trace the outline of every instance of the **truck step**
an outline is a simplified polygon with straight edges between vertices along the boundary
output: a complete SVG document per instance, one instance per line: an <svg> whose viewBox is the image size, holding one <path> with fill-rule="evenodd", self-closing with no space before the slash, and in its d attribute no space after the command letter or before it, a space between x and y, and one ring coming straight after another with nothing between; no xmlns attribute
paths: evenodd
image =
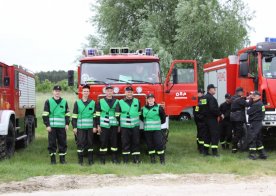
<svg viewBox="0 0 276 196"><path fill-rule="evenodd" d="M17 137L16 140L17 141L21 140L27 137L27 135L25 133L24 135Z"/></svg>

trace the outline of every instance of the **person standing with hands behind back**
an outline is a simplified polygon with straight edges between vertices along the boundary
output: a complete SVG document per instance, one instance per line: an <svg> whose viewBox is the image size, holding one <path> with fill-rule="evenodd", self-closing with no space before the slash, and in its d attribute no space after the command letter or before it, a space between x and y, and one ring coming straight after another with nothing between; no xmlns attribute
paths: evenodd
<svg viewBox="0 0 276 196"><path fill-rule="evenodd" d="M160 158L160 162L161 164L165 164L165 158L164 145L163 141L164 141L162 132L161 131L161 124L165 123L166 119L165 111L162 107L155 103L155 98L153 94L148 94L147 96L146 105L142 108L141 113L142 114L140 118L144 123L144 131L146 143L148 148L148 152L150 156L151 162L151 163L155 163L155 152Z"/></svg>
<svg viewBox="0 0 276 196"><path fill-rule="evenodd" d="M93 132L96 133L96 129L95 116L95 101L89 99L90 90L90 86L88 85L84 85L82 89L82 99L77 100L74 105L73 113L72 118L73 131L74 133L77 137L77 145L78 161L80 165L83 165L83 155L85 149L86 151L87 148L88 154L88 164L91 165L93 164Z"/></svg>
<svg viewBox="0 0 276 196"><path fill-rule="evenodd" d="M53 97L47 100L46 101L44 105L44 110L42 114L43 120L45 125L48 132L48 149L51 160L51 164L56 164L56 157L57 143L58 145L58 149L59 153L60 161L61 164L65 164L65 157L67 149L67 136L66 132L68 128L70 121L70 114L67 102L66 100L60 97L61 91L61 86L57 85L53 87Z"/></svg>

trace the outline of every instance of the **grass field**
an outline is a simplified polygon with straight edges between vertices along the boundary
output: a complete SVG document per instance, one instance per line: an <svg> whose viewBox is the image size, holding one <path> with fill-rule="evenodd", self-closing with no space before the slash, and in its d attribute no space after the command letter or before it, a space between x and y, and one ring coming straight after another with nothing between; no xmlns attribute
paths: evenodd
<svg viewBox="0 0 276 196"><path fill-rule="evenodd" d="M142 159L143 163L139 165L130 164L126 165L122 164L114 165L108 162L106 165L100 165L97 157L93 166L86 165L82 167L77 164L76 147L71 128L68 133L68 145L67 160L68 164L64 165L57 164L53 166L49 164L49 158L47 150L47 133L41 119L41 115L44 102L52 94L37 94L37 107L38 127L36 131L36 140L25 149L18 149L15 154L11 159L4 160L0 162L0 181L22 180L34 176L42 176L66 174L106 174L127 175L157 174L162 173L184 174L189 173L219 173L245 175L276 175L276 148L272 149L268 152L269 158L266 162L261 160L253 161L247 159L247 152L239 153L234 155L229 151L224 151L220 149L220 158L206 157L199 155L196 149L195 137L196 133L193 121L185 122L171 122L170 129L169 141L167 145L166 156L166 166L158 164L153 165L149 163L149 158L143 153ZM71 109L76 96L67 94L63 96L68 100ZM276 143L275 140L270 143Z"/></svg>

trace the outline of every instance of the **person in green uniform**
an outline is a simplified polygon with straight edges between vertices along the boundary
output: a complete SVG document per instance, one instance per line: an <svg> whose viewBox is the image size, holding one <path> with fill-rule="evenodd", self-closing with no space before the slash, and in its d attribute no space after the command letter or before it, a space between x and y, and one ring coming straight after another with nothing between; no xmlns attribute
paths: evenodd
<svg viewBox="0 0 276 196"><path fill-rule="evenodd" d="M91 165L93 164L93 133L96 133L97 131L95 124L95 101L89 99L90 90L90 86L85 84L82 88L82 99L77 100L74 105L73 113L72 118L73 131L77 138L77 149L78 161L80 165L83 165L83 156L84 150L88 150L88 164Z"/></svg>
<svg viewBox="0 0 276 196"><path fill-rule="evenodd" d="M122 145L122 151L123 159L124 163L128 163L128 160L130 153L133 157L133 163L137 163L136 164L140 163L140 128L139 130L140 122L139 117L141 113L140 112L140 103L138 99L133 97L133 88L130 86L126 87L125 90L126 97L120 100L119 103L116 108L116 112L115 114L117 118L120 122L121 137Z"/></svg>
<svg viewBox="0 0 276 196"><path fill-rule="evenodd" d="M44 124L45 124L47 132L48 132L48 149L51 160L51 164L56 164L56 152L58 147L59 158L60 156L60 163L62 164L66 164L65 157L67 149L67 136L66 132L68 128L70 121L70 114L67 102L66 100L60 97L62 88L58 85L55 85L53 89L53 97L47 100L46 101L44 105L44 110L42 114Z"/></svg>
<svg viewBox="0 0 276 196"><path fill-rule="evenodd" d="M106 85L105 90L106 95L104 98L100 99L96 106L97 129L100 134L100 153L101 157L100 162L105 165L106 155L108 151L109 144L110 142L110 149L112 153L112 163L119 163L117 152L118 150L118 146L117 142L118 138L118 122L115 115L115 111L116 107L119 102L120 101L113 97L113 92L114 94L113 87L110 85Z"/></svg>
<svg viewBox="0 0 276 196"><path fill-rule="evenodd" d="M159 156L161 164L165 164L165 159L164 142L163 135L161 129L161 124L165 123L166 119L166 115L164 110L161 106L156 103L155 102L155 98L153 94L148 94L147 97L146 105L142 108L141 113L142 114L140 118L144 123L144 133L146 142L148 149L148 153L150 156L151 163L156 163L155 156L156 153Z"/></svg>

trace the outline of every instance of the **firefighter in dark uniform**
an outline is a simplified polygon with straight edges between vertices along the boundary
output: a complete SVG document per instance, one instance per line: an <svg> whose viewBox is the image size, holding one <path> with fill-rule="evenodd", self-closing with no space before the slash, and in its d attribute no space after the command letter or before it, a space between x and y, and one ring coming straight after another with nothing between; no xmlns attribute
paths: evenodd
<svg viewBox="0 0 276 196"><path fill-rule="evenodd" d="M193 111L194 119L196 124L197 130L197 145L199 153L201 154L203 153L204 141L204 134L207 128L206 122L204 118L204 114L207 102L206 103L206 99L204 99L204 95L205 91L203 89L199 89L198 92L198 105L193 107Z"/></svg>
<svg viewBox="0 0 276 196"><path fill-rule="evenodd" d="M83 165L83 161L84 151L87 150L88 154L88 164L91 165L93 164L93 135L97 130L96 131L95 118L95 101L89 99L90 90L90 86L85 84L82 88L82 99L77 100L74 104L73 114L72 115L72 119L73 131L76 136L77 140L77 149L78 161L80 165Z"/></svg>
<svg viewBox="0 0 276 196"><path fill-rule="evenodd" d="M125 88L125 92L126 96L125 98L120 100L119 103L116 108L116 115L117 117L120 121L121 135L122 147L122 152L124 164L128 162L129 157L130 153L133 157L133 163L140 163L140 131L139 127L140 125L140 121L141 109L139 100L133 97L133 87L129 86Z"/></svg>
<svg viewBox="0 0 276 196"><path fill-rule="evenodd" d="M232 140L232 124L230 120L231 104L231 95L227 93L225 95L225 102L220 105L219 109L221 113L221 121L219 122L220 138L220 143L223 149L229 149L229 146Z"/></svg>
<svg viewBox="0 0 276 196"><path fill-rule="evenodd" d="M212 150L212 155L215 156L219 156L218 153L219 134L218 121L220 114L218 103L215 97L213 96L216 92L216 88L213 84L209 84L207 87L207 94L203 97L205 98L207 103L205 116L206 118L207 129L205 133L204 142L204 155L209 155L209 148L213 149Z"/></svg>
<svg viewBox="0 0 276 196"><path fill-rule="evenodd" d="M110 141L110 149L112 153L112 162L115 163L119 163L117 152L118 152L118 124L119 124L115 115L115 111L118 103L119 103L119 100L118 100L113 97L113 92L114 94L113 88L111 85L107 85L105 88L106 97L99 100L99 101L96 106L97 125L98 131L100 134L100 140L101 144L100 147L101 163L105 165L106 155L108 151L109 143Z"/></svg>
<svg viewBox="0 0 276 196"><path fill-rule="evenodd" d="M141 113L141 119L144 123L144 133L146 142L148 149L148 153L150 156L151 163L155 163L156 162L155 157L155 153L159 156L161 164L165 164L165 160L164 141L162 132L161 128L161 124L165 123L166 121L166 115L164 109L159 105L155 103L155 98L153 94L148 94L147 97L147 101L146 105L142 108Z"/></svg>
<svg viewBox="0 0 276 196"><path fill-rule="evenodd" d="M51 161L51 164L56 164L56 152L58 147L59 158L60 156L60 163L62 164L66 164L65 157L67 149L67 136L66 132L68 128L70 121L70 114L67 102L66 100L60 97L61 89L62 91L61 86L57 85L53 87L53 97L47 100L46 101L44 105L44 110L42 114L43 120L45 125L48 132L48 149Z"/></svg>
<svg viewBox="0 0 276 196"><path fill-rule="evenodd" d="M267 159L267 156L264 149L262 135L262 122L265 116L265 108L261 100L260 99L261 95L259 91L254 91L251 97L253 101L252 103L247 111L249 123L250 124L248 133L249 151L249 158L256 161L257 157L256 152L258 151L260 160L261 159Z"/></svg>
<svg viewBox="0 0 276 196"><path fill-rule="evenodd" d="M231 98L231 106L230 121L232 122L233 128L232 150L232 153L236 153L238 150L238 144L242 137L244 132L244 130L243 126L246 120L245 113L245 109L248 105L248 103L246 101L246 97L243 97L244 92L242 87L238 87L236 90L236 94Z"/></svg>

